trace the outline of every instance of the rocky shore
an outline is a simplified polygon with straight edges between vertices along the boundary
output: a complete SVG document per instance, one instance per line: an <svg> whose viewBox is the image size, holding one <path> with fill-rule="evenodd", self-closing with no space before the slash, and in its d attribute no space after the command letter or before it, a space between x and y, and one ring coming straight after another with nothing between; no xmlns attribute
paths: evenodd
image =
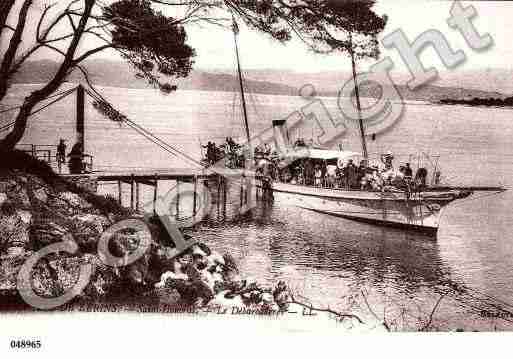
<svg viewBox="0 0 513 359"><path fill-rule="evenodd" d="M247 315L274 315L312 311L308 306L295 302L285 283L280 281L274 288L264 288L257 283L245 281L231 255L218 253L202 243L196 243L178 256L171 256L174 244L157 217L146 218L120 206L114 198L100 196L74 184L66 182L56 175L44 164L22 153L10 153L10 160L0 166L0 304L1 311L25 309L34 310L21 299L17 286L17 276L24 263L36 253L47 246L70 239L79 247L74 253L60 252L47 254L38 261L32 272L32 286L36 294L44 298L58 297L75 286L81 268L84 264L91 265L92 273L83 291L63 307L79 308L85 304L108 302L120 298L134 298L137 307L137 297L143 301L157 305L164 312L172 312L178 308L193 312L201 311ZM119 267L107 265L98 250L98 241L106 229L119 220L136 217L146 222L151 232L150 245L145 253L133 263ZM112 255L123 258L133 252L140 243L140 237L136 231L120 231L113 234L109 242L109 250ZM333 319L348 320L355 325L363 325L357 316L325 312ZM13 163L23 163L23 167L13 168Z"/></svg>

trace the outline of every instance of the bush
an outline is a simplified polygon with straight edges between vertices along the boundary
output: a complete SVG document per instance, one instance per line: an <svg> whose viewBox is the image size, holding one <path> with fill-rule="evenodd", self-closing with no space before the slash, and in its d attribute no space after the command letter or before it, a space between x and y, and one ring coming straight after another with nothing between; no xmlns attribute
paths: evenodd
<svg viewBox="0 0 513 359"><path fill-rule="evenodd" d="M99 195L68 181L54 172L50 165L44 161L35 158L26 152L18 150L10 150L8 151L0 151L0 171L19 170L36 176L42 179L56 191L59 192L69 191L78 194L85 200L104 213L111 213L119 215L130 215L130 210L121 206L113 196L109 195Z"/></svg>

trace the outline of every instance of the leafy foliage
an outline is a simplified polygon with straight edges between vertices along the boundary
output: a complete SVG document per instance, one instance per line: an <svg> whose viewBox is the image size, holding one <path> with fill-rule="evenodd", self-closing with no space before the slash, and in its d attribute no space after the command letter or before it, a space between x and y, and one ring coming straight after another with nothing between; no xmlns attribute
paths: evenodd
<svg viewBox="0 0 513 359"><path fill-rule="evenodd" d="M225 0L222 4L236 17L242 19L248 27L267 33L277 40L285 42L291 39L293 35L297 36L315 52L326 53L336 51L354 51L357 58L370 57L375 57L379 55L376 37L385 27L387 19L386 15L380 17L372 10L375 0Z"/></svg>
<svg viewBox="0 0 513 359"><path fill-rule="evenodd" d="M139 77L145 78L151 83L165 92L171 92L176 90L176 86L160 83L157 72L167 76L186 77L192 69L194 50L186 43L187 37L184 28L175 19L167 17L153 9L150 2L146 0L120 0L103 9L103 18L113 26L111 33L113 47L119 50L125 58L139 71Z"/></svg>

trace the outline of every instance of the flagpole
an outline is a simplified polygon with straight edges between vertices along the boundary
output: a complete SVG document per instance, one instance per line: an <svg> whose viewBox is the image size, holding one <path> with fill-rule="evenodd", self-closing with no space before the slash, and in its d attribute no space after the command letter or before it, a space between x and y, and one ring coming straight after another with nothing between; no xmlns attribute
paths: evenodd
<svg viewBox="0 0 513 359"><path fill-rule="evenodd" d="M241 68L240 61L237 36L238 36L239 30L238 26L234 18L232 16L233 24L233 28L235 44L235 48L237 61L238 72L239 82L241 94L242 103L244 118L246 135L247 139L248 147L250 151L250 158L252 154L251 147L250 134L247 110L243 81Z"/></svg>

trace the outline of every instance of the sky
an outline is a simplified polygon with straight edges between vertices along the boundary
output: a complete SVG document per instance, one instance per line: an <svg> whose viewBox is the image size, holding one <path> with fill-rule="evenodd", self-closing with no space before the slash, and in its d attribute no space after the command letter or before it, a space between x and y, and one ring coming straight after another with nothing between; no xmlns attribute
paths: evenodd
<svg viewBox="0 0 513 359"><path fill-rule="evenodd" d="M467 61L461 68L470 69L493 67L498 68L511 68L513 63L513 28L510 23L513 18L513 2L496 2L486 1L462 2L463 7L471 5L476 8L477 16L472 20L480 34L489 33L494 40L495 45L484 53L476 53L469 48L459 32L450 28L446 23L453 1L417 0L378 0L374 10L379 14L386 14L390 17L388 23L380 38L398 29L402 29L411 41L423 32L435 28L444 34L453 48L463 50L467 56ZM243 66L247 69L280 69L301 72L317 72L327 70L350 71L350 60L342 54L327 55L317 55L308 50L298 39L283 46L265 36L243 28L240 34L240 49ZM213 28L203 29L197 27L188 29L191 45L197 49L196 68L230 68L234 65L233 43L232 34L228 31ZM406 70L396 50L382 48L382 56L390 56L398 70ZM422 58L426 63L441 66L438 57L432 49L428 48L422 53ZM373 60L359 65L364 69L374 63Z"/></svg>
<svg viewBox="0 0 513 359"><path fill-rule="evenodd" d="M467 56L467 61L459 68L464 69L511 68L513 63L513 46L511 42L513 31L509 21L513 18L513 2L478 1L462 2L463 6L473 5L476 9L478 15L472 21L480 34L489 33L494 40L495 45L485 52L477 53L470 49L459 32L450 28L446 23L453 1L421 0L378 0L374 10L379 14L387 14L390 19L380 38L401 28L411 41L425 31L435 29L443 33L454 50L463 50ZM350 71L350 61L344 54L322 55L314 54L296 38L283 46L265 35L246 28L241 23L240 42L241 61L244 69L274 69L301 72ZM195 25L187 27L190 45L196 49L195 68L206 69L219 69L234 70L235 61L233 35L231 31L210 25L199 26ZM407 69L395 49L382 49L382 56L389 56L394 62L395 70L403 72ZM423 51L421 58L428 66L433 65L442 70L442 65L433 49L428 48ZM106 51L96 56L105 59L119 59L115 53ZM36 59L47 58L56 58L54 54L43 51L38 53ZM376 61L359 62L359 70L364 71ZM34 31L35 21L28 28L27 32ZM175 15L169 10L165 10L167 15ZM40 6L47 0L39 0L38 5ZM34 15L40 11L37 7L33 11ZM84 48L91 44L82 43Z"/></svg>

